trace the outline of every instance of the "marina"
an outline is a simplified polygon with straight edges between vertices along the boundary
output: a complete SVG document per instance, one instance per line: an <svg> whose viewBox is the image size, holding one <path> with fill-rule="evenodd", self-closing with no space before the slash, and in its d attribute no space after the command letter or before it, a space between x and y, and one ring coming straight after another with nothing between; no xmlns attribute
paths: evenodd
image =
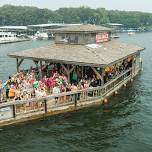
<svg viewBox="0 0 152 152"><path fill-rule="evenodd" d="M44 40L53 39L55 38L52 32L49 32L47 31L53 29L58 28L71 26L80 25L82 24L73 24L55 23L48 24L50 23L47 24L39 24L35 25L21 26L0 26L0 44L15 43L24 41L37 40Z"/></svg>
<svg viewBox="0 0 152 152"><path fill-rule="evenodd" d="M0 44L16 43L18 42L29 41L30 39L26 36L27 32L27 27L25 26L0 26Z"/></svg>
<svg viewBox="0 0 152 152"><path fill-rule="evenodd" d="M49 80L42 82L43 78L46 79L47 75L53 80L55 76L55 83L51 84L52 88L49 88L51 92L57 89L67 88L71 82L71 90L67 92L65 90L61 92L51 94L51 95L38 96L35 98L37 87L32 89L29 93L34 92L34 98L28 99L23 98L23 100L18 101L18 95L16 101L9 101L0 105L0 115L1 117L0 126L21 122L59 113L76 110L96 103L106 104L110 95L117 94L117 91L122 87L126 87L129 82L131 83L136 75L137 75L142 68L142 64L140 56L140 53L144 48L134 45L127 44L112 40L110 38L111 29L100 26L90 25L77 25L74 26L51 30L55 35L55 43L47 46L9 54L9 57L16 58L18 74L10 79L10 82L18 77L24 77L24 72L20 71L20 66L25 59L32 60L36 67L31 69L34 72L25 74L26 78L29 74L29 81L35 78L33 85L36 83L41 86L47 86ZM49 65L54 68L50 71L48 67ZM11 89L13 90L15 86L11 84ZM14 99L17 97L15 96L8 96ZM37 79L41 80L38 82L35 80ZM81 86L79 90L77 85ZM50 75L53 72L52 78ZM85 58L87 54L88 58ZM46 90L41 88L39 89Z"/></svg>

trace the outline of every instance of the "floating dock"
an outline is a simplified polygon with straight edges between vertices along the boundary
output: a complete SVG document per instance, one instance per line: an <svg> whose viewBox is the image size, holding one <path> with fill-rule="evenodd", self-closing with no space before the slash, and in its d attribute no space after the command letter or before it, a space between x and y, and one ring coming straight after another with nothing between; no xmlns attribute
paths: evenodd
<svg viewBox="0 0 152 152"><path fill-rule="evenodd" d="M0 126L3 126L36 119L57 114L66 112L73 111L86 107L97 104L106 104L108 101L108 97L114 94L117 94L118 90L123 87L126 87L128 83L133 81L134 78L139 72L142 68L142 64L140 56L140 52L145 49L139 46L122 43L117 41L111 40L110 36L111 34L111 29L105 27L92 25L78 25L80 26L75 26L63 28L49 31L55 33L55 44L51 44L47 46L13 53L9 54L9 56L16 59L17 63L17 71L20 71L20 66L25 59L31 60L35 63L38 73L40 81L45 75L42 69L44 63L51 65L55 63L61 66L63 71L67 76L68 82L70 85L70 76L74 70L74 72L79 68L81 72L80 74L81 78L85 77L87 73L91 71L92 75L91 77L95 76L104 83L96 87L86 88L76 91L60 93L56 95L50 95L46 97L42 98L34 98L29 100L23 101L14 101L0 104ZM109 74L113 72L113 71L117 73L114 77L107 80ZM127 62L127 67L119 71L124 64L124 68ZM56 103L55 98L59 98ZM104 78L106 78L104 82Z"/></svg>

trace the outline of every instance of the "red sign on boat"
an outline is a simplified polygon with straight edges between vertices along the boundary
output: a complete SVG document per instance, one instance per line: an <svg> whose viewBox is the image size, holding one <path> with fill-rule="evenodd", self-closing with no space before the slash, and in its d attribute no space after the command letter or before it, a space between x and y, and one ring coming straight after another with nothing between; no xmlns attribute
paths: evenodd
<svg viewBox="0 0 152 152"><path fill-rule="evenodd" d="M107 42L109 40L109 36L108 33L97 33L96 36L96 43Z"/></svg>

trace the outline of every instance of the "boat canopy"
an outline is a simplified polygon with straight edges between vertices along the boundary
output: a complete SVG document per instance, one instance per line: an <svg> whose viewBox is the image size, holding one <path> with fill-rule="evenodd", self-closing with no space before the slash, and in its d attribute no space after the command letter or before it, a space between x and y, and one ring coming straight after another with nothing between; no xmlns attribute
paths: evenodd
<svg viewBox="0 0 152 152"><path fill-rule="evenodd" d="M134 55L138 53L143 50L144 50L144 48L134 45L132 45L120 42L116 40L111 41L99 44L78 45L62 44L50 44L50 45L38 48L31 49L19 52L17 52L9 54L10 57L20 59L29 59L39 61L49 61L55 63L60 63L78 65L88 66L101 67L118 62L120 60L122 60L132 55Z"/></svg>

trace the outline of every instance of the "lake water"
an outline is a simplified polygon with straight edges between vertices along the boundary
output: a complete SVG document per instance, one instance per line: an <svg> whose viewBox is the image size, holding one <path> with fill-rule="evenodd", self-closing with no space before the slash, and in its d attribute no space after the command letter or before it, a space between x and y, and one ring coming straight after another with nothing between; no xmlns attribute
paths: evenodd
<svg viewBox="0 0 152 152"><path fill-rule="evenodd" d="M95 152L93 151L102 152L152 152L152 33L142 33L129 36L126 34L121 34L121 41L123 41L143 46L147 49L142 53L144 70L137 76L133 84L128 86L127 88L123 88L116 97L111 97L107 106L96 106L78 111L59 115L30 122L2 128L0 130L0 152L59 152L63 151L68 152ZM0 46L0 76L4 81L10 73L14 72L16 68L16 64L14 59L10 59L5 55L11 52L40 46L50 43L47 41L35 41L31 42L26 42L13 44L3 45Z"/></svg>

